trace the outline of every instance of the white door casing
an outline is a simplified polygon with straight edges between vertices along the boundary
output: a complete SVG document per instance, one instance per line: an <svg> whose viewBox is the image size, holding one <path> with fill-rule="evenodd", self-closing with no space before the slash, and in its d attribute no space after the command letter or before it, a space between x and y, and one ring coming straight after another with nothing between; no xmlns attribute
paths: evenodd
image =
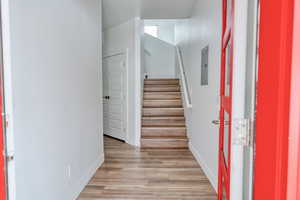
<svg viewBox="0 0 300 200"><path fill-rule="evenodd" d="M258 54L257 50L258 40L258 27L259 19L258 6L259 0L248 1L248 15L247 46L247 51L246 88L245 118L249 119L250 125L250 145L244 148L244 172L243 179L244 185L243 200L253 200L253 180L254 158L254 141L255 129L256 107L256 88L258 65Z"/></svg>
<svg viewBox="0 0 300 200"><path fill-rule="evenodd" d="M247 34L248 26L247 28L248 14L248 0L240 0L238 1L234 1L235 10L234 13L234 37L233 62L232 105L232 115L233 123L231 124L232 128L231 149L231 168L230 197L231 200L239 200L243 199L243 195L244 181L243 177L244 175L244 154L245 146L242 141L243 126L242 124L245 120L245 111L246 77L247 51Z"/></svg>
<svg viewBox="0 0 300 200"><path fill-rule="evenodd" d="M104 134L121 140L127 141L126 115L127 111L126 85L127 80L126 75L127 57L126 53L119 53L110 55L103 58L103 112L104 110L103 120Z"/></svg>
<svg viewBox="0 0 300 200"><path fill-rule="evenodd" d="M11 39L10 16L10 9L9 5L10 1L8 0L1 0L1 17L2 23L3 57L3 64L4 72L3 70L4 82L4 97L6 121L9 123L6 127L6 146L7 156L14 157L15 151L15 142L14 129L13 131L14 126L14 122L13 111L14 107L13 103L12 82L12 76L11 53ZM15 166L15 160L12 160L7 163L7 172L8 198L12 200L16 199L16 189Z"/></svg>

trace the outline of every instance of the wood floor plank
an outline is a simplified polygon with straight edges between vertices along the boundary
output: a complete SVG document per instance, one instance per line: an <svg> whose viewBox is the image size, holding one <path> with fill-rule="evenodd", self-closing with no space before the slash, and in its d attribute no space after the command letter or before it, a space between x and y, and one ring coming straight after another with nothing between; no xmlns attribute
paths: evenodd
<svg viewBox="0 0 300 200"><path fill-rule="evenodd" d="M191 153L188 149L139 149L111 138L105 137L105 162L95 175L77 200L217 200L216 194L205 175Z"/></svg>

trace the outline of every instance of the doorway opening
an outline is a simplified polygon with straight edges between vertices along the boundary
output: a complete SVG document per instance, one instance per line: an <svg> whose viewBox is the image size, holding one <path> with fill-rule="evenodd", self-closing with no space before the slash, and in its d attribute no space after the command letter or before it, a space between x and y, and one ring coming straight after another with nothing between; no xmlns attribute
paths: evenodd
<svg viewBox="0 0 300 200"><path fill-rule="evenodd" d="M254 1L214 0L166 0L159 3L151 0L134 1L130 0L117 1L105 0L85 2L65 1L63 6L55 1L48 1L37 5L35 0L13 2L4 0L6 8L0 10L6 12L2 31L3 47L0 59L0 99L1 123L0 148L5 150L0 159L0 198L13 200L58 199L76 199L81 192L79 199L100 198L156 199L173 198L204 198L214 200L257 200L270 198L283 200L298 188L287 188L288 181L299 181L290 176L298 172L292 159L299 156L288 138L296 138L297 123L288 121L295 116L291 111L294 102L290 87L298 81L293 74L296 68L292 69L293 31L292 21L299 15L294 16L294 1L280 0L278 4L271 4L268 0ZM295 135L288 135L292 126ZM288 160L288 150L294 153ZM292 163L295 168L289 169L288 163Z"/></svg>

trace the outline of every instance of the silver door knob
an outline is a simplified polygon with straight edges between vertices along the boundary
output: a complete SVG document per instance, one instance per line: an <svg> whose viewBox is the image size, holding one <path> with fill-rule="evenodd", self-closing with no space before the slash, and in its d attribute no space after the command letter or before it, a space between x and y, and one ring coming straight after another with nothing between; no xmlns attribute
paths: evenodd
<svg viewBox="0 0 300 200"><path fill-rule="evenodd" d="M221 121L219 120L214 120L211 122L215 125L220 125L221 123ZM229 121L224 121L224 125L229 125Z"/></svg>
<svg viewBox="0 0 300 200"><path fill-rule="evenodd" d="M211 122L215 125L220 125L220 120L214 120Z"/></svg>

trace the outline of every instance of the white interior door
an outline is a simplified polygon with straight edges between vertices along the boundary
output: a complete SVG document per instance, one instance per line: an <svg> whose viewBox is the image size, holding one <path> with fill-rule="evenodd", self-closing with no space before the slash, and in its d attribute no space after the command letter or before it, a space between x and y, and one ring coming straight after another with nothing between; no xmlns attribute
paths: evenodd
<svg viewBox="0 0 300 200"><path fill-rule="evenodd" d="M126 108L125 87L126 83L125 80L126 58L126 54L119 54L111 56L105 57L103 60L103 89L104 121L104 134L124 141L127 139L126 136L125 118Z"/></svg>

